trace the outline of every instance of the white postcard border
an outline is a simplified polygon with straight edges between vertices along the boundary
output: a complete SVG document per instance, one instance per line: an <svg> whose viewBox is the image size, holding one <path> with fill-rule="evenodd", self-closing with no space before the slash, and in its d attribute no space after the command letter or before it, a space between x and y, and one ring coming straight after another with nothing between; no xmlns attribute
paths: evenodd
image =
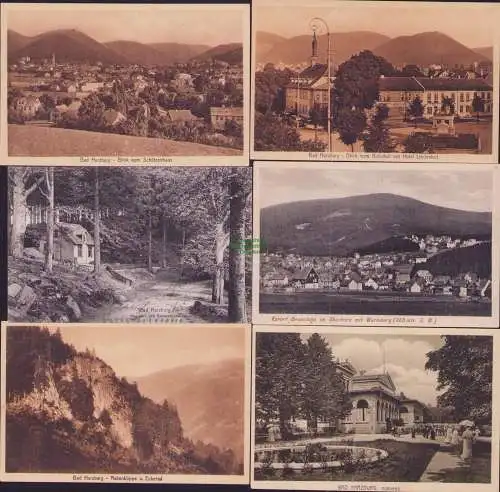
<svg viewBox="0 0 500 492"><path fill-rule="evenodd" d="M212 10L226 10L241 11L242 19L243 71L243 113L244 117L243 126L243 150L233 155L185 156L181 155L147 156L53 156L46 157L26 156L10 156L8 152L7 94L8 76L7 43L8 17L8 10L26 9L27 11L52 9L56 10L71 9L75 8L74 4L69 3L55 4L46 3L38 4L26 3L18 4L14 3L8 4L2 3L0 7L0 137L0 165L16 165L20 166L41 165L74 166L90 165L103 166L117 164L124 166L249 166L250 130L250 6L246 4L95 4L78 4L78 9L84 9L94 11L114 9L153 8L166 11L178 9L187 10L207 9Z"/></svg>
<svg viewBox="0 0 500 492"><path fill-rule="evenodd" d="M2 321L0 327L0 363L1 376L0 399L0 481L20 482L99 483L130 483L145 484L149 483L178 484L244 485L249 483L250 477L249 459L250 455L251 387L251 372L252 326L248 324L226 324L220 323L208 325L202 324L181 324L175 325L181 330L183 326L188 329L197 327L209 330L221 328L245 331L244 352L244 373L245 377L244 400L244 418L243 475L220 475L152 474L116 473L105 474L95 473L6 473L6 353L7 329L23 326L44 327L55 328L60 325L65 328L84 329L88 328L89 323L13 323ZM169 324L140 324L140 330L146 330L150 327L156 329L171 329ZM131 327L118 323L104 323L98 322L92 324L105 330L110 327Z"/></svg>
<svg viewBox="0 0 500 492"><path fill-rule="evenodd" d="M476 329L473 334L479 336L493 336L492 421L491 458L491 483L462 483L416 482L381 482L329 481L255 480L254 475L255 453L255 380L256 338L258 333L317 333L321 335L327 334L390 335L418 336L441 335L472 335L468 328L443 328L430 331L423 329L414 329L410 331L404 328L386 327L382 328L358 328L354 334L351 327L342 326L336 327L312 327L292 325L271 326L254 324L252 342L252 415L250 472L252 489L304 490L389 492L427 492L432 485L433 490L444 492L493 492L498 490L500 471L498 467L500 448L500 413L499 409L500 399L500 364L496 363L500 350L500 336L496 330Z"/></svg>
<svg viewBox="0 0 500 492"><path fill-rule="evenodd" d="M382 154L362 152L330 152L263 151L255 150L254 146L255 120L255 101L256 35L258 27L254 20L260 8L280 6L284 8L300 8L306 5L299 0L253 0L252 11L253 18L251 38L252 48L251 73L252 87L251 92L252 96L251 100L250 129L251 138L250 155L251 159L258 160L289 161L293 160L306 161L324 161L329 162L350 161L395 162L393 164L409 162L424 162L430 166L437 162L442 163L473 163L496 164L499 158L499 120L500 108L497 107L500 93L500 32L498 32L492 41L493 55L493 85L492 154L415 154L387 153ZM375 5L380 2L373 0L359 0L355 2L342 0L315 0L311 3L307 3L307 7L331 7L332 9L349 8L356 4L356 8L363 8L363 4L370 5ZM474 6L484 8L490 8L497 16L500 23L500 5L495 3L451 2L447 5L451 9L460 6ZM416 6L414 1L411 8L417 7L419 9L431 6L437 2L422 2ZM391 5L404 5L408 6L408 2L394 1Z"/></svg>
<svg viewBox="0 0 500 492"><path fill-rule="evenodd" d="M434 164L432 169L444 172L459 171L464 173L481 171L492 172L493 201L492 206L492 289L491 316L444 316L424 315L420 316L404 315L384 315L312 314L282 313L268 314L260 313L259 295L260 291L260 253L253 254L252 295L252 319L254 324L293 325L327 325L336 326L349 325L354 327L363 326L384 326L388 324L392 326L431 327L472 327L497 328L499 324L499 315L500 299L499 292L500 256L500 165L479 164L472 166L468 166L461 164ZM362 170L367 168L391 171L395 173L408 170L420 170L427 173L428 167L414 163L405 165L404 168L397 168L389 163L358 162L354 163L337 163L333 164L322 162L309 163L299 162L280 162L260 161L254 163L253 181L254 185L253 206L253 236L260 241L264 241L260 236L260 170L268 168L292 169L297 168L309 168L313 170L329 169L338 171L347 170Z"/></svg>

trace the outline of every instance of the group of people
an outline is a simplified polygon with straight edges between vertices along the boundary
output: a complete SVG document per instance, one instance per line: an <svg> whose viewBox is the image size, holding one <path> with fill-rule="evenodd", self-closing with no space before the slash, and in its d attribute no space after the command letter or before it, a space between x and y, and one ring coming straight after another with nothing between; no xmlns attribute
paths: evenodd
<svg viewBox="0 0 500 492"><path fill-rule="evenodd" d="M480 435L480 430L473 424L471 423L466 425L462 424L434 425L430 424L411 428L411 437L415 438L417 434L421 434L423 438L427 439L434 440L438 437L444 438L444 443L451 446L456 454L460 455L461 459L466 460L470 460L472 456L472 450L473 444Z"/></svg>
<svg viewBox="0 0 500 492"><path fill-rule="evenodd" d="M444 442L452 446L457 454L460 454L461 459L466 460L471 460L473 443L476 441L480 434L479 429L472 424L470 425L449 425L446 429L446 436Z"/></svg>

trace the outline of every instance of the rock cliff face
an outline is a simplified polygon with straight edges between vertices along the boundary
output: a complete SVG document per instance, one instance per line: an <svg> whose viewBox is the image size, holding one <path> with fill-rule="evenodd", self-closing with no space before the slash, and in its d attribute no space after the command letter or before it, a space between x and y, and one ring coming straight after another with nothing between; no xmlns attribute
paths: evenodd
<svg viewBox="0 0 500 492"><path fill-rule="evenodd" d="M61 368L61 374L63 379L67 378L70 382L72 377L76 377L84 382L91 393L93 402L93 418L100 419L106 410L111 420L110 432L119 444L126 448L133 447L133 412L131 402L126 397L120 387L114 371L102 361L94 357L83 355L77 355L67 364Z"/></svg>

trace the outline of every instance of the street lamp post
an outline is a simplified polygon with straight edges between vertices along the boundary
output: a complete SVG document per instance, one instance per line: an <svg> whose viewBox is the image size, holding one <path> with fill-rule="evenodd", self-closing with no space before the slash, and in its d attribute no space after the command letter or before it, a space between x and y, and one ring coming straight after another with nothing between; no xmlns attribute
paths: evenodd
<svg viewBox="0 0 500 492"><path fill-rule="evenodd" d="M314 17L310 22L310 26L313 32L316 32L318 29L318 24L322 24L326 30L327 38L327 62L328 84L327 118L328 146L328 150L331 154L333 147L332 143L331 124L332 117L331 106L331 36L328 24L324 19L318 17Z"/></svg>

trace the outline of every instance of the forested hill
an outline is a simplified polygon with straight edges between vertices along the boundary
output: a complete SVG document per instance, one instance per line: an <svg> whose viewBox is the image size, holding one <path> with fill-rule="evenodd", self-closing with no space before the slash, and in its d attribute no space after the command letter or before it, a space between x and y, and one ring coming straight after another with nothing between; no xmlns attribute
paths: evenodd
<svg viewBox="0 0 500 492"><path fill-rule="evenodd" d="M463 238L472 237L484 239L491 239L491 212L473 212L436 206L408 197L382 193L330 199L320 199L280 204L261 209L261 231L262 239L271 251L280 249L308 255L340 255L349 254L355 251L376 249L385 244L388 248L392 248L393 238L400 238L409 235L446 235Z"/></svg>
<svg viewBox="0 0 500 492"><path fill-rule="evenodd" d="M439 275L448 275L452 277L469 272L476 272L480 278L486 279L491 277L492 267L492 255L491 242L487 242L468 247L451 250L433 256L425 263L426 267L434 276Z"/></svg>
<svg viewBox="0 0 500 492"><path fill-rule="evenodd" d="M221 451L213 445L192 442L184 437L182 426L176 407L166 400L159 404L143 396L135 386L123 378L119 379L111 367L90 351L79 352L62 340L60 334L36 327L12 327L7 332L6 389L7 393L6 424L7 472L88 473L130 473L239 474L242 468L230 450Z"/></svg>

